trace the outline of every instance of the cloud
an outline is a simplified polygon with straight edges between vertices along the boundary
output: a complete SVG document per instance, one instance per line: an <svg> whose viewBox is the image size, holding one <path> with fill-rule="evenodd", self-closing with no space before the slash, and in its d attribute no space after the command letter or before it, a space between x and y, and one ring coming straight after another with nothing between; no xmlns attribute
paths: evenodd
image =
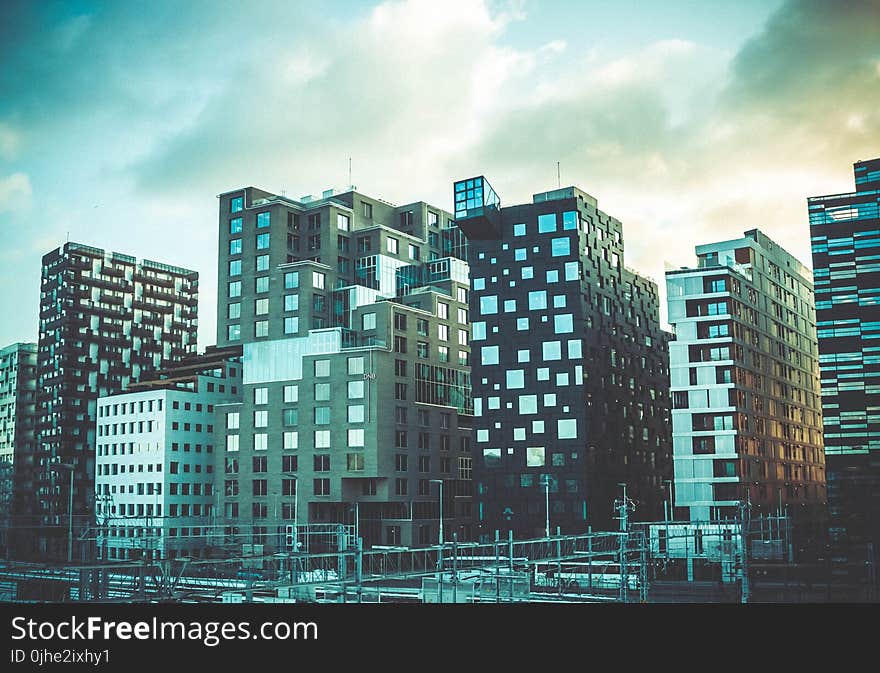
<svg viewBox="0 0 880 673"><path fill-rule="evenodd" d="M0 176L0 213L21 211L25 211L31 208L32 188L29 178L26 174L20 173L15 173L4 178Z"/></svg>

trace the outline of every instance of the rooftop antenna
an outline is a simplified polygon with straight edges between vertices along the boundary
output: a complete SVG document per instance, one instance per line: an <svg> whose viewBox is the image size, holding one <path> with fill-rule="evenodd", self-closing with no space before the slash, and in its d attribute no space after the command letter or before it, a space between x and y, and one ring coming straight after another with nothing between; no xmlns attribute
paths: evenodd
<svg viewBox="0 0 880 673"><path fill-rule="evenodd" d="M560 165L560 161L557 161L557 174L558 188L561 188L561 178Z"/></svg>

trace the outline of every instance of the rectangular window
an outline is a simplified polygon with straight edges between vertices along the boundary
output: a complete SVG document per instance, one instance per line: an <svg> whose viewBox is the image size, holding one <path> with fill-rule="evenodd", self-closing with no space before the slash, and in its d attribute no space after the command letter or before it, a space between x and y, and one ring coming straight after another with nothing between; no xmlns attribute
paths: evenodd
<svg viewBox="0 0 880 673"><path fill-rule="evenodd" d="M299 276L298 272L294 271L292 272L286 272L284 275L284 285L285 289L294 289L299 287Z"/></svg>
<svg viewBox="0 0 880 673"><path fill-rule="evenodd" d="M239 212L243 210L243 197L233 197L230 201L230 212L233 213Z"/></svg>
<svg viewBox="0 0 880 673"><path fill-rule="evenodd" d="M376 330L376 313L364 313L362 316L362 330Z"/></svg>
<svg viewBox="0 0 880 673"><path fill-rule="evenodd" d="M313 287L317 289L325 289L325 274L318 272L313 272L312 277Z"/></svg>
<svg viewBox="0 0 880 673"><path fill-rule="evenodd" d="M283 448L287 450L296 449L298 448L298 432L294 431L287 431L283 433Z"/></svg>
<svg viewBox="0 0 880 673"><path fill-rule="evenodd" d="M283 391L283 401L286 403L294 403L298 401L298 385L285 385Z"/></svg>
<svg viewBox="0 0 880 673"><path fill-rule="evenodd" d="M357 380L355 381L348 381L348 399L364 399L364 380Z"/></svg>
<svg viewBox="0 0 880 673"><path fill-rule="evenodd" d="M241 233L242 229L243 218L238 217L230 219L229 224L230 228L229 229L230 234L234 234Z"/></svg>
<svg viewBox="0 0 880 673"><path fill-rule="evenodd" d="M399 250L399 243L398 239L392 237L388 237L386 241L386 247L388 252L392 254L398 254Z"/></svg>
<svg viewBox="0 0 880 673"><path fill-rule="evenodd" d="M271 217L270 212L264 211L257 214L256 224L257 228L265 228L270 226L270 221Z"/></svg>
<svg viewBox="0 0 880 673"><path fill-rule="evenodd" d="M241 296L241 281L233 281L228 284L228 297L233 298Z"/></svg>
<svg viewBox="0 0 880 673"><path fill-rule="evenodd" d="M270 233L263 233L256 236L256 249L261 250L268 249L270 245Z"/></svg>
<svg viewBox="0 0 880 673"><path fill-rule="evenodd" d="M362 375L364 372L364 356L356 356L347 358L348 372L349 375Z"/></svg>
<svg viewBox="0 0 880 673"><path fill-rule="evenodd" d="M265 320L261 321L255 321L255 338L268 337L268 321Z"/></svg>
<svg viewBox="0 0 880 673"><path fill-rule="evenodd" d="M284 320L284 334L294 334L298 333L298 325L299 317L285 317Z"/></svg>
<svg viewBox="0 0 880 673"><path fill-rule="evenodd" d="M269 310L269 302L268 298L255 299L255 315L264 315L268 314Z"/></svg>
<svg viewBox="0 0 880 673"><path fill-rule="evenodd" d="M227 315L229 319L240 319L240 312L241 304L238 302L228 304Z"/></svg>
<svg viewBox="0 0 880 673"><path fill-rule="evenodd" d="M348 215L337 213L337 226L338 230L343 231L349 231L350 227L350 219Z"/></svg>
<svg viewBox="0 0 880 673"><path fill-rule="evenodd" d="M241 274L242 263L240 259L238 260L233 260L229 262L229 276L237 276Z"/></svg>
<svg viewBox="0 0 880 673"><path fill-rule="evenodd" d="M284 409L282 412L282 419L284 427L296 427L298 424L298 409L294 408L290 409Z"/></svg>
<svg viewBox="0 0 880 673"><path fill-rule="evenodd" d="M551 213L538 216L538 233L545 233L554 232L557 230L556 215L555 213Z"/></svg>
<svg viewBox="0 0 880 673"><path fill-rule="evenodd" d="M269 276L264 276L262 277L257 277L255 280L255 292L259 293L269 292Z"/></svg>
<svg viewBox="0 0 880 673"><path fill-rule="evenodd" d="M260 272L269 270L269 255L259 255L256 259L256 271Z"/></svg>

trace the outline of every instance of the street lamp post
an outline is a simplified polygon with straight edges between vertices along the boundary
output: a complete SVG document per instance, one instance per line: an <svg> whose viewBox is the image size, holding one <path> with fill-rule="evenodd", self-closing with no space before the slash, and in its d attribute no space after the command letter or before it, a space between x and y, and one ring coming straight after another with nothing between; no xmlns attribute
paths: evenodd
<svg viewBox="0 0 880 673"><path fill-rule="evenodd" d="M437 483L439 486L439 515L438 556L438 602L443 602L442 585L443 587L443 544L444 540L443 529L443 480L439 479L431 479L430 483Z"/></svg>
<svg viewBox="0 0 880 673"><path fill-rule="evenodd" d="M548 538L550 537L550 523L549 500L549 492L550 480L548 475L545 479L544 487L545 485L545 537Z"/></svg>

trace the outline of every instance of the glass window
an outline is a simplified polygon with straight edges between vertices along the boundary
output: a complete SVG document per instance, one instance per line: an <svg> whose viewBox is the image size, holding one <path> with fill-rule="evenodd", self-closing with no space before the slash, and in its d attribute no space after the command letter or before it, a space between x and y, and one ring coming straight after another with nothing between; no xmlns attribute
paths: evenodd
<svg viewBox="0 0 880 673"><path fill-rule="evenodd" d="M364 396L364 380L357 380L355 381L348 381L348 399L362 399Z"/></svg>
<svg viewBox="0 0 880 673"><path fill-rule="evenodd" d="M563 230L573 230L577 229L578 225L578 215L577 211L567 211L563 213Z"/></svg>
<svg viewBox="0 0 880 673"><path fill-rule="evenodd" d="M468 333L466 329L458 329L458 344L464 346L468 345ZM462 356L461 351L459 355L459 359L460 361Z"/></svg>
<svg viewBox="0 0 880 673"><path fill-rule="evenodd" d="M257 228L264 228L270 226L270 212L266 211L257 214Z"/></svg>
<svg viewBox="0 0 880 673"><path fill-rule="evenodd" d="M317 401L328 401L330 398L330 385L327 383L315 383L314 386L314 399Z"/></svg>
<svg viewBox="0 0 880 673"><path fill-rule="evenodd" d="M527 250L524 248L519 248L514 250L515 256L514 254L515 261L525 261L527 258Z"/></svg>
<svg viewBox="0 0 880 673"><path fill-rule="evenodd" d="M299 276L298 272L295 271L291 272L286 272L284 275L285 289L293 289L299 287Z"/></svg>
<svg viewBox="0 0 880 673"><path fill-rule="evenodd" d="M364 423L364 405L359 404L357 405L349 405L347 409L347 419L349 423Z"/></svg>
<svg viewBox="0 0 880 673"><path fill-rule="evenodd" d="M319 289L325 289L325 274L318 272L312 272L312 280L314 288Z"/></svg>
<svg viewBox="0 0 880 673"><path fill-rule="evenodd" d="M543 355L543 361L560 360L561 358L561 341L550 341L542 343Z"/></svg>
<svg viewBox="0 0 880 673"><path fill-rule="evenodd" d="M420 260L420 248L413 244L408 244L408 251L409 259L414 260Z"/></svg>
<svg viewBox="0 0 880 673"><path fill-rule="evenodd" d="M573 333L573 314L556 314L554 317L554 331L556 334L569 333Z"/></svg>
<svg viewBox="0 0 880 673"><path fill-rule="evenodd" d="M330 376L330 359L322 359L320 360L314 360L314 377L326 377Z"/></svg>
<svg viewBox="0 0 880 673"><path fill-rule="evenodd" d="M254 411L254 427L259 428L267 427L268 421L268 410L260 410L258 411Z"/></svg>
<svg viewBox="0 0 880 673"><path fill-rule="evenodd" d="M522 414L537 414L538 411L537 406L537 395L521 395L518 397L519 413Z"/></svg>
<svg viewBox="0 0 880 673"><path fill-rule="evenodd" d="M516 300L504 300L504 313L511 312L516 312Z"/></svg>
<svg viewBox="0 0 880 673"><path fill-rule="evenodd" d="M515 370L508 370L506 373L506 387L509 389L520 389L524 388L524 370L520 369Z"/></svg>
<svg viewBox="0 0 880 673"><path fill-rule="evenodd" d="M283 449L298 449L298 432L294 431L287 431L283 433Z"/></svg>
<svg viewBox="0 0 880 673"><path fill-rule="evenodd" d="M446 346L438 346L438 357L441 362L449 362L449 348Z"/></svg>
<svg viewBox="0 0 880 673"><path fill-rule="evenodd" d="M534 271L532 266L523 266L521 269L521 277L523 280L528 279L532 279L534 276Z"/></svg>
<svg viewBox="0 0 880 673"><path fill-rule="evenodd" d="M513 236L526 236L526 224L523 223L513 224Z"/></svg>
<svg viewBox="0 0 880 673"><path fill-rule="evenodd" d="M254 389L254 405L264 405L268 403L268 387L258 387Z"/></svg>
<svg viewBox="0 0 880 673"><path fill-rule="evenodd" d="M296 334L299 330L298 325L299 317L284 317L284 334Z"/></svg>
<svg viewBox="0 0 880 673"><path fill-rule="evenodd" d="M484 321L481 321L473 323L472 328L472 340L476 341L479 340L484 340L486 337L486 324Z"/></svg>
<svg viewBox="0 0 880 673"><path fill-rule="evenodd" d="M259 255L256 259L256 271L269 271L269 255Z"/></svg>
<svg viewBox="0 0 880 673"><path fill-rule="evenodd" d="M240 425L240 412L230 412L226 414L226 429L239 429Z"/></svg>
<svg viewBox="0 0 880 673"><path fill-rule="evenodd" d="M497 314L498 310L498 297L495 295L489 295L480 297L480 306L481 314L485 315L492 314Z"/></svg>
<svg viewBox="0 0 880 673"><path fill-rule="evenodd" d="M527 331L529 328L529 322L528 318L516 318L517 331Z"/></svg>
<svg viewBox="0 0 880 673"><path fill-rule="evenodd" d="M234 234L241 233L242 229L242 224L243 220L240 216L236 218L233 218L229 221L230 229L229 228L230 234Z"/></svg>
<svg viewBox="0 0 880 673"><path fill-rule="evenodd" d="M561 238L553 238L551 242L551 256L556 257L570 255L570 239L566 236ZM557 274L557 281L558 279L558 272Z"/></svg>
<svg viewBox="0 0 880 673"><path fill-rule="evenodd" d="M398 254L399 248L399 243L398 239L389 236L386 240L387 251L392 254Z"/></svg>
<svg viewBox="0 0 880 673"><path fill-rule="evenodd" d="M438 339L442 341L449 341L449 326L442 324L438 324Z"/></svg>
<svg viewBox="0 0 880 673"><path fill-rule="evenodd" d="M231 281L228 286L228 294L229 298L239 297L241 294L241 281Z"/></svg>
<svg viewBox="0 0 880 673"><path fill-rule="evenodd" d="M257 234L256 241L256 249L259 250L268 249L270 244L270 234L268 233Z"/></svg>
<svg viewBox="0 0 880 673"><path fill-rule="evenodd" d="M227 340L240 340L240 325L236 324L234 325L229 325L227 329Z"/></svg>
<svg viewBox="0 0 880 673"><path fill-rule="evenodd" d="M283 391L284 399L283 397L285 403L294 403L298 401L298 385L285 385Z"/></svg>
<svg viewBox="0 0 880 673"><path fill-rule="evenodd" d="M499 346L485 346L481 348L481 365L494 365L499 363Z"/></svg>
<svg viewBox="0 0 880 673"><path fill-rule="evenodd" d="M314 423L317 425L328 425L330 422L330 407L315 407L314 412Z"/></svg>
<svg viewBox="0 0 880 673"><path fill-rule="evenodd" d="M538 381L544 381L549 380L550 377L549 372L549 368L544 367L536 369L536 377Z"/></svg>
<svg viewBox="0 0 880 673"><path fill-rule="evenodd" d="M268 321L264 320L262 321L255 321L255 337L268 337Z"/></svg>
<svg viewBox="0 0 880 673"><path fill-rule="evenodd" d="M582 343L580 339L576 339L574 340L570 340L567 342L568 354L568 359L578 359L582 358Z"/></svg>
<svg viewBox="0 0 880 673"><path fill-rule="evenodd" d="M337 213L337 228L341 231L349 231L350 219L348 215Z"/></svg>
<svg viewBox="0 0 880 673"><path fill-rule="evenodd" d="M230 212L234 213L239 212L243 210L243 197L233 197L230 201Z"/></svg>
<svg viewBox="0 0 880 673"><path fill-rule="evenodd" d="M348 372L349 375L362 375L364 372L364 363L365 361L363 356L356 356L347 358Z"/></svg>
<svg viewBox="0 0 880 673"><path fill-rule="evenodd" d="M546 271L546 283L555 283L559 282L559 271L554 269Z"/></svg>
<svg viewBox="0 0 880 673"><path fill-rule="evenodd" d="M543 467L545 464L545 447L528 447L526 450L526 467Z"/></svg>
<svg viewBox="0 0 880 673"><path fill-rule="evenodd" d="M365 436L365 432L363 428L348 429L348 447L363 447L365 444L364 440Z"/></svg>
<svg viewBox="0 0 880 673"><path fill-rule="evenodd" d="M362 330L372 330L376 329L376 313L364 313L362 316Z"/></svg>
<svg viewBox="0 0 880 673"><path fill-rule="evenodd" d="M255 278L255 291L259 293L269 291L269 276L263 276Z"/></svg>
<svg viewBox="0 0 880 673"><path fill-rule="evenodd" d="M556 217L556 213L551 213L538 216L538 232L541 233L555 232L557 230Z"/></svg>
<svg viewBox="0 0 880 673"><path fill-rule="evenodd" d="M577 419L558 419L557 423L558 425L558 439L577 439Z"/></svg>
<svg viewBox="0 0 880 673"><path fill-rule="evenodd" d="M330 444L330 430L315 430L314 433L314 448L329 448Z"/></svg>
<svg viewBox="0 0 880 673"><path fill-rule="evenodd" d="M236 302L228 304L228 310L227 314L229 319L236 319L240 318L240 310L241 306L240 302Z"/></svg>
<svg viewBox="0 0 880 673"><path fill-rule="evenodd" d="M283 409L282 416L282 422L285 427L294 427L298 425L298 409L294 408L290 408L288 409Z"/></svg>
<svg viewBox="0 0 880 673"><path fill-rule="evenodd" d="M284 311L298 311L298 294L288 294L284 296Z"/></svg>
<svg viewBox="0 0 880 673"><path fill-rule="evenodd" d="M562 308L566 307L566 295L553 295L553 308Z"/></svg>
<svg viewBox="0 0 880 673"><path fill-rule="evenodd" d="M542 290L540 291L532 291L528 293L529 309L532 310L541 310L547 308L547 292Z"/></svg>
<svg viewBox="0 0 880 673"><path fill-rule="evenodd" d="M557 397L556 393L545 393L543 396L543 403L545 407L555 407L557 403Z"/></svg>
<svg viewBox="0 0 880 673"><path fill-rule="evenodd" d="M517 363L525 363L530 361L530 351L527 349L521 349L517 351Z"/></svg>
<svg viewBox="0 0 880 673"><path fill-rule="evenodd" d="M473 278L472 283L473 289L479 291L485 289L485 278Z"/></svg>
<svg viewBox="0 0 880 673"><path fill-rule="evenodd" d="M449 310L449 304L442 302L438 302L437 306L438 310L438 317L441 319L448 319L449 315L448 308Z"/></svg>
<svg viewBox="0 0 880 673"><path fill-rule="evenodd" d="M564 276L566 281L577 280L579 279L579 264L576 260L571 262L566 262L564 266Z"/></svg>
<svg viewBox="0 0 880 673"><path fill-rule="evenodd" d="M268 314L269 306L269 302L268 298L264 298L255 300L255 315L263 315Z"/></svg>
<svg viewBox="0 0 880 673"><path fill-rule="evenodd" d="M234 239L229 241L229 254L233 255L242 254L242 239Z"/></svg>

